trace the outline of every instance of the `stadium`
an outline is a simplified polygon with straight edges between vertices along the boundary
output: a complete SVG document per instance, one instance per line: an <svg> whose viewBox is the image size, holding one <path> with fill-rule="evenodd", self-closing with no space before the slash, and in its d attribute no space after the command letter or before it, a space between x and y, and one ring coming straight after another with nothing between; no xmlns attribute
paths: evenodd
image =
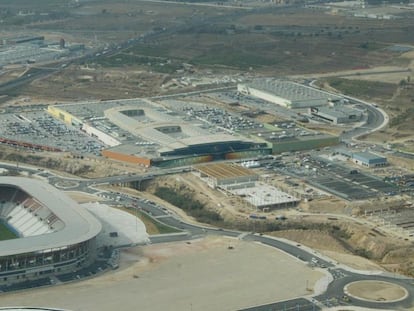
<svg viewBox="0 0 414 311"><path fill-rule="evenodd" d="M0 289L17 283L37 281L56 275L75 272L91 265L95 262L97 256L96 237L101 232L102 224L86 210L64 194L50 185L39 180L20 177L8 177L0 177Z"/></svg>

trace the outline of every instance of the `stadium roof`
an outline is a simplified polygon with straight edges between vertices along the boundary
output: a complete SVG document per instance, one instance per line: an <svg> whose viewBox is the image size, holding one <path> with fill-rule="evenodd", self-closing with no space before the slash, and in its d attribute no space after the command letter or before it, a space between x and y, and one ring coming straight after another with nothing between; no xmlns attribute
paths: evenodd
<svg viewBox="0 0 414 311"><path fill-rule="evenodd" d="M39 180L21 177L0 177L0 186L10 186L19 188L36 199L60 218L64 224L64 227L58 231L42 235L30 236L21 238L2 241L0 243L0 256L4 256L16 254L25 253L62 247L75 244L86 241L98 235L102 228L101 223L86 210L79 205L65 194L52 186Z"/></svg>

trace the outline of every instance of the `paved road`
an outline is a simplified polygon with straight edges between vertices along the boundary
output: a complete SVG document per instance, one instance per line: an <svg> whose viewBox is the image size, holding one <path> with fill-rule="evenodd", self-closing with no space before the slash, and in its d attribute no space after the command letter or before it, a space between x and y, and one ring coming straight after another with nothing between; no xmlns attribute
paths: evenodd
<svg viewBox="0 0 414 311"><path fill-rule="evenodd" d="M398 302L390 302L386 303L382 302L372 302L360 300L353 298L349 298L349 301L342 301L343 305L349 304L367 308L378 309L389 309L412 308L413 304L414 290L412 279L400 279L396 277L390 277L379 275L367 275L355 273L341 269L335 269L330 272L343 273L340 277L333 280L329 285L326 292L313 298L323 303L334 304L340 303L343 296L346 295L343 290L347 284L357 281L370 280L390 282L406 288L409 294L407 298Z"/></svg>
<svg viewBox="0 0 414 311"><path fill-rule="evenodd" d="M374 105L356 98L345 96L345 98L349 99L353 103L362 105L366 108L367 114L367 118L365 124L359 127L353 129L342 134L341 137L344 140L351 140L356 139L360 136L379 130L387 124L389 120L385 112Z"/></svg>
<svg viewBox="0 0 414 311"><path fill-rule="evenodd" d="M289 311L289 310L296 311L315 311L323 309L317 304L306 299L302 298L298 298L287 301L278 302L270 304L243 309L243 311L274 311L278 310Z"/></svg>
<svg viewBox="0 0 414 311"><path fill-rule="evenodd" d="M414 289L414 280L409 278L401 278L397 276L389 276L361 274L339 268L332 261L322 257L311 249L305 248L299 244L278 239L251 232L244 232L191 224L184 221L172 212L154 202L142 199L138 199L127 195L110 192L106 192L106 198L109 204L117 204L121 203L126 206L134 207L165 224L183 231L177 234L152 236L150 239L151 243L165 243L177 241L184 241L199 238L211 234L232 237L238 237L244 240L259 242L265 245L276 248L316 268L327 269L332 276L333 280L328 286L326 291L310 300L301 298L282 302L276 302L269 305L252 307L245 310L320 310L322 306L347 305L351 303L342 299L344 295L343 289L345 285L358 280L380 280L389 281L400 285L407 289L409 296L402 301L393 303L370 302L352 299L351 305L381 309L402 307L406 308L413 305ZM19 166L17 170L23 170L43 177L54 183L60 183L67 182L68 184L79 183L78 188L85 192L94 194L97 190L90 186L90 181L82 179L68 179L54 175L49 172L26 166ZM0 167L17 169L15 164L0 163Z"/></svg>

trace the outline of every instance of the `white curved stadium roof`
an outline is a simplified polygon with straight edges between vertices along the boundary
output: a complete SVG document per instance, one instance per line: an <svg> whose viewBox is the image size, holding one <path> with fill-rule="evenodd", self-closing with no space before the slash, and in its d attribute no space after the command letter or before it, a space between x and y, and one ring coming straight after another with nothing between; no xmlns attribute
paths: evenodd
<svg viewBox="0 0 414 311"><path fill-rule="evenodd" d="M7 177L0 177L0 187L5 186L10 186L19 188L36 199L56 215L64 223L64 227L58 231L41 235L31 236L2 241L0 243L0 256L5 256L57 248L75 244L86 241L98 235L102 228L102 224L85 209L62 192L50 185L39 180L22 177Z"/></svg>

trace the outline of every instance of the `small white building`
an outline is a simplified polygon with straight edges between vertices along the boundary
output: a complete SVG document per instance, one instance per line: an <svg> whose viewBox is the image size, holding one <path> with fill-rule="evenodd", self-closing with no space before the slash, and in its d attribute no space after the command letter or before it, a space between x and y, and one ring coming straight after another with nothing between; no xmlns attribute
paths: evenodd
<svg viewBox="0 0 414 311"><path fill-rule="evenodd" d="M323 120L333 124L342 124L356 122L361 121L363 113L359 110L344 106L336 106L334 107L315 107L309 108L309 114L315 117Z"/></svg>
<svg viewBox="0 0 414 311"><path fill-rule="evenodd" d="M352 154L352 161L357 164L360 165L368 167L374 167L385 166L389 163L387 163L387 158L368 152L358 152Z"/></svg>

